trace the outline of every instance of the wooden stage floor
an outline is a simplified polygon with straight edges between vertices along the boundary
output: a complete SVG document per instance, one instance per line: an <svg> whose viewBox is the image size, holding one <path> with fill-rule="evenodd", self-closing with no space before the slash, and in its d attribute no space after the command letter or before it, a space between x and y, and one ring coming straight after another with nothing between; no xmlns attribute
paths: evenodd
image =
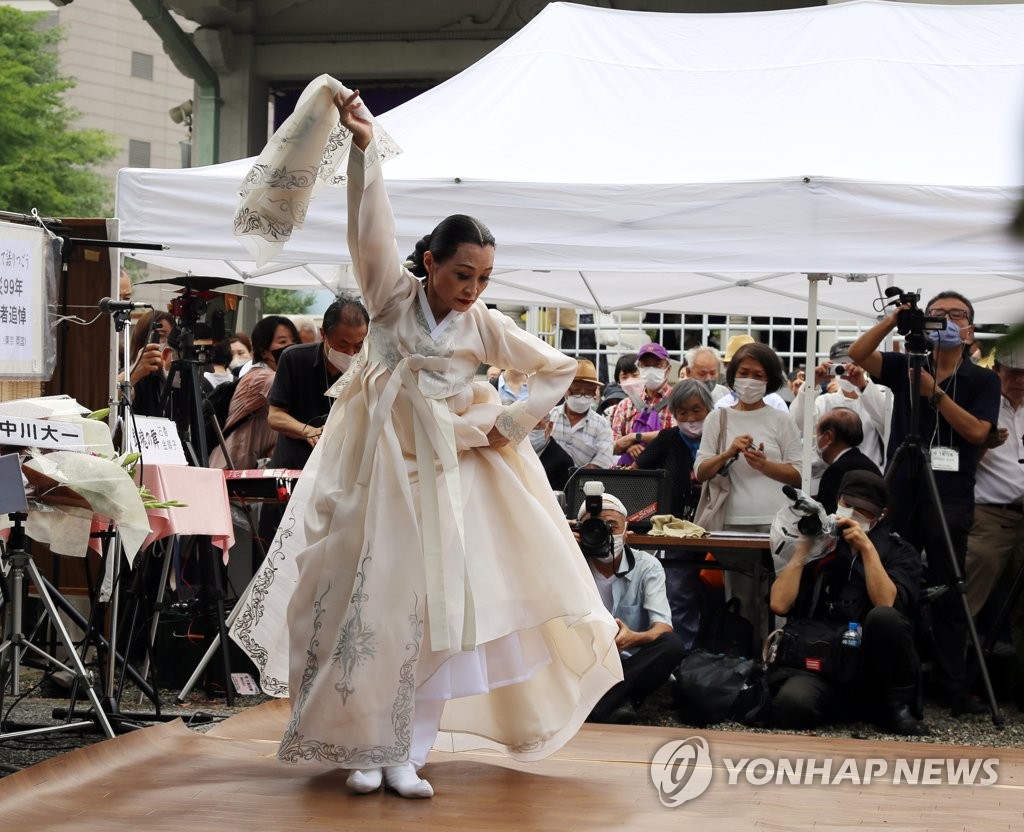
<svg viewBox="0 0 1024 832"><path fill-rule="evenodd" d="M1024 828L1024 750L979 748L690 729L588 725L560 753L539 763L522 764L485 752L433 753L424 772L438 793L432 800L408 801L386 792L354 797L344 788L344 772L320 766L293 766L276 761L275 750L287 718L287 702L270 702L230 718L208 734L196 734L178 722L148 728L57 757L0 781L0 823L5 832L47 832L51 830L177 832L184 830L256 830L270 832L322 830L574 830L700 830L892 830L1018 830ZM651 759L664 744L696 737L707 746L706 758L674 769L687 792L699 795L675 807L664 806L652 779ZM816 767L808 783L776 782L780 759L792 766L812 758ZM974 784L950 784L945 759L974 766ZM917 761L917 780L938 779L938 784L892 782L902 759L904 782ZM737 768L738 760L761 758L754 767Z"/></svg>

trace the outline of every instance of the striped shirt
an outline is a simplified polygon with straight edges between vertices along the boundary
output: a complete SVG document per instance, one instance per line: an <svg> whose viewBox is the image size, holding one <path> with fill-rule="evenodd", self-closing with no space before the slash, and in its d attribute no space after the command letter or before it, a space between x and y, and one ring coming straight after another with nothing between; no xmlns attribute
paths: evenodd
<svg viewBox="0 0 1024 832"><path fill-rule="evenodd" d="M604 417L590 409L575 426L571 425L563 405L553 409L549 415L553 424L552 438L567 451L577 468L590 465L600 468L611 468L613 463L613 443L611 426Z"/></svg>

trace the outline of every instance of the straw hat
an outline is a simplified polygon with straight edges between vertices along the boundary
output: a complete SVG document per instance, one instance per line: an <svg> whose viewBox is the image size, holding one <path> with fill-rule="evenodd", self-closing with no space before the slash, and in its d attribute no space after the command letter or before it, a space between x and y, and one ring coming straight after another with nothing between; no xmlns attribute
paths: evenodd
<svg viewBox="0 0 1024 832"><path fill-rule="evenodd" d="M586 359L577 359L577 370L573 381L583 381L592 383L600 387L604 387L603 383L599 381L597 371L594 363Z"/></svg>
<svg viewBox="0 0 1024 832"><path fill-rule="evenodd" d="M753 337L747 334L736 335L731 336L727 344L723 359L726 363L730 362L736 351L741 347L747 344L754 343Z"/></svg>

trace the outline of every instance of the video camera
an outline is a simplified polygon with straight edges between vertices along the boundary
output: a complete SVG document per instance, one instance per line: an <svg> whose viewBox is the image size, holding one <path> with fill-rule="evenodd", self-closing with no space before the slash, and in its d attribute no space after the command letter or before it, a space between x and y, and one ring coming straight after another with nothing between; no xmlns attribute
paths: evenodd
<svg viewBox="0 0 1024 832"><path fill-rule="evenodd" d="M946 317L928 316L917 305L920 299L920 293L906 292L897 287L890 287L885 290L886 297L896 299L887 303L883 307L893 305L906 305L910 308L899 310L897 318L897 332L904 336L907 352L921 354L930 353L932 345L926 334L927 330L940 331L946 328Z"/></svg>
<svg viewBox="0 0 1024 832"><path fill-rule="evenodd" d="M585 557L606 557L612 554L614 547L612 528L609 523L599 517L603 509L603 499L604 487L603 483L596 481L589 481L584 484L583 489L585 496L585 513L589 516L578 525L580 548Z"/></svg>
<svg viewBox="0 0 1024 832"><path fill-rule="evenodd" d="M196 290L187 286L170 301L168 307L175 320L175 325L180 343L176 345L182 358L186 360L194 360L203 365L210 363L212 345L224 339L226 335L224 309L215 309L206 321L210 301L222 294L211 290Z"/></svg>

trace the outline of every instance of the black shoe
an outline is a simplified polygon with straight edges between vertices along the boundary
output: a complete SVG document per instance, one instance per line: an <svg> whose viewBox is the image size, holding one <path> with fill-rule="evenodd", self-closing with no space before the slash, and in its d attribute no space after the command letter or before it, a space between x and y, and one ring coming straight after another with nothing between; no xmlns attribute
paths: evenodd
<svg viewBox="0 0 1024 832"><path fill-rule="evenodd" d="M950 706L951 715L955 718L962 716L980 715L988 713L989 708L987 704L974 695L968 695L954 701Z"/></svg>
<svg viewBox="0 0 1024 832"><path fill-rule="evenodd" d="M904 736L927 736L930 732L926 724L916 718L911 712L909 705L903 704L895 706L891 706L887 709L883 725L884 729L896 734Z"/></svg>

